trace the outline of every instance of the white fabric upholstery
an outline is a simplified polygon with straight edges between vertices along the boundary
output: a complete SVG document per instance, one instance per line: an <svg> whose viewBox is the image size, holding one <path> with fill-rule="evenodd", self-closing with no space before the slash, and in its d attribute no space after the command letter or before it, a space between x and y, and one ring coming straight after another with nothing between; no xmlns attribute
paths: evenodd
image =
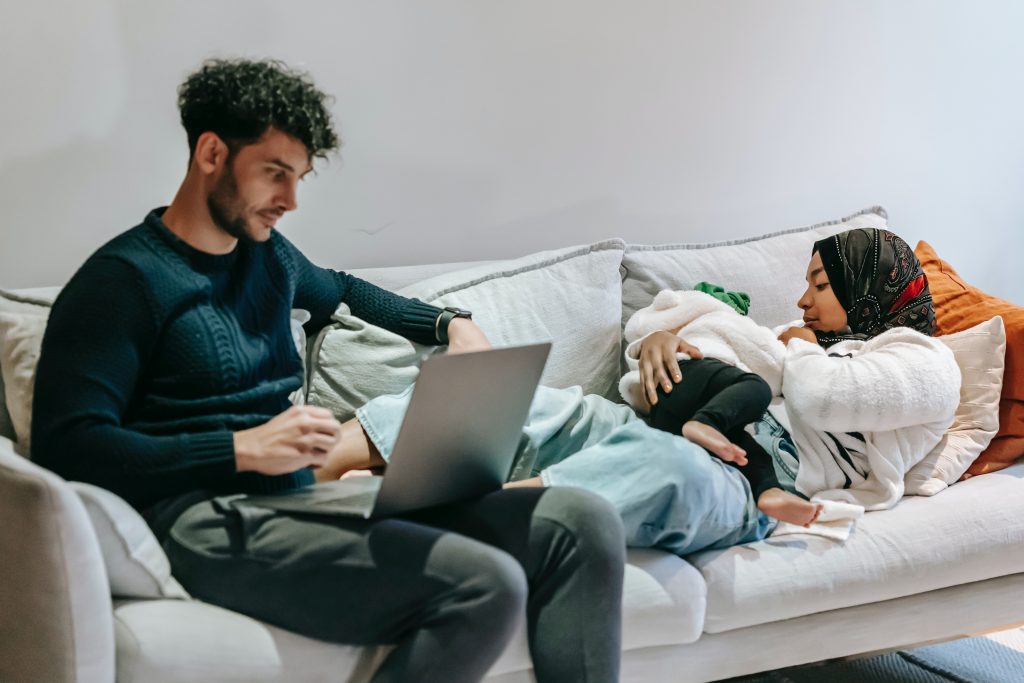
<svg viewBox="0 0 1024 683"><path fill-rule="evenodd" d="M627 245L622 264L626 272L622 285L623 310L622 319L623 324L639 309L649 304L662 289L689 290L702 280L723 286L730 290L747 292L751 296L750 317L760 324L772 327L799 317L796 303L805 286L804 277L814 241L848 229L863 227L887 228L886 213L881 207L874 207L840 220L739 241L709 244Z"/></svg>
<svg viewBox="0 0 1024 683"><path fill-rule="evenodd" d="M624 652L621 683L698 683L835 658L919 645L934 641L957 638L1020 623L1022 614L1019 597L1024 589L1024 573L962 585L912 596L745 628L718 634L704 634L698 642L689 645L651 648ZM813 668L798 680L815 681Z"/></svg>
<svg viewBox="0 0 1024 683"><path fill-rule="evenodd" d="M187 593L171 575L169 560L147 524L127 502L107 490L81 482L71 482L70 485L82 501L88 514L100 545L112 596L143 598L187 598Z"/></svg>
<svg viewBox="0 0 1024 683"><path fill-rule="evenodd" d="M16 438L16 447L18 452L26 456L30 453L31 410L36 366L38 361L43 334L46 328L48 309L38 306L38 312L12 312L0 311L0 338L3 342L0 352L0 374L3 378L4 398Z"/></svg>
<svg viewBox="0 0 1024 683"><path fill-rule="evenodd" d="M321 642L278 629L237 613L195 600L148 600L115 604L114 613L117 644L117 683L193 683L197 681L215 681L219 683L284 683L322 681L364 681L376 665L374 657L384 652L383 648L366 649Z"/></svg>
<svg viewBox="0 0 1024 683"><path fill-rule="evenodd" d="M942 439L923 460L908 471L905 477L906 495L934 495L959 479L990 443L999 428L999 403L1004 373L1006 338L1003 320L998 316L966 330L938 337L953 353L961 373L960 402L953 422Z"/></svg>
<svg viewBox="0 0 1024 683"><path fill-rule="evenodd" d="M14 453L10 440L0 438L0 610L0 681L45 681L55 683L89 681L112 682L114 678L114 642L109 590L98 543L81 502L60 478Z"/></svg>
<svg viewBox="0 0 1024 683"><path fill-rule="evenodd" d="M1024 571L1024 462L1007 469L961 482L933 498L909 497L890 510L868 513L861 518L849 540L840 545L817 537L792 535L725 550L699 553L688 558L702 573L708 585L708 605L704 631L714 633L846 607L890 599Z"/></svg>
<svg viewBox="0 0 1024 683"><path fill-rule="evenodd" d="M48 315L48 307L60 288L45 288L29 290L6 290L0 289L0 314L10 314L15 317L27 314L42 316ZM6 400L1 400L0 405L0 437L16 440L17 436L11 414L8 409ZM3 333L0 333L0 358L10 354L6 347ZM0 370L0 398L5 397L7 391L3 378L2 370ZM19 451L28 449L22 449L15 445Z"/></svg>

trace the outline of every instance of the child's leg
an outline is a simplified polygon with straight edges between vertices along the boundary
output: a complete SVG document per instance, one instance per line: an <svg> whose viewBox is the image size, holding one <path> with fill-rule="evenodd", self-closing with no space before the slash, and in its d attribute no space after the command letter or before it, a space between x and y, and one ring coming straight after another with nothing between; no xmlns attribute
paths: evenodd
<svg viewBox="0 0 1024 683"><path fill-rule="evenodd" d="M750 484L753 495L759 510L769 516L793 524L808 526L821 514L822 504L808 501L781 488L773 466L771 455L747 432L741 428L728 433L730 440L745 450L747 457L747 464L738 468Z"/></svg>
<svg viewBox="0 0 1024 683"><path fill-rule="evenodd" d="M651 425L659 429L678 434L683 424L702 414L701 421L725 433L760 419L771 400L771 390L760 377L714 358L684 360L679 362L682 379L668 394L659 386L657 390L658 401L651 409Z"/></svg>
<svg viewBox="0 0 1024 683"><path fill-rule="evenodd" d="M761 418L771 399L771 389L760 377L713 358L680 361L683 380L667 394L659 388L659 401L651 409L651 424L657 428L675 433L680 433L725 461L746 464L745 451L725 436L734 430Z"/></svg>

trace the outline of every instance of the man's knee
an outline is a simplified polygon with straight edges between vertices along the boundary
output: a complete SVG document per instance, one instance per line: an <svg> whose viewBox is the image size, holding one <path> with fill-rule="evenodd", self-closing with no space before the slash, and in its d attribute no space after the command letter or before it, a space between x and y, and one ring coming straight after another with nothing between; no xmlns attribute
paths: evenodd
<svg viewBox="0 0 1024 683"><path fill-rule="evenodd" d="M578 547L586 548L588 553L606 558L615 563L625 562L625 540L622 520L612 504L597 494L579 488L555 486L546 490L538 505L536 515L552 522L569 535Z"/></svg>
<svg viewBox="0 0 1024 683"><path fill-rule="evenodd" d="M441 539L427 568L428 573L438 572L462 597L465 604L471 605L478 604L492 616L513 622L524 612L528 593L528 583L526 575L520 563L509 554L492 546L451 533Z"/></svg>

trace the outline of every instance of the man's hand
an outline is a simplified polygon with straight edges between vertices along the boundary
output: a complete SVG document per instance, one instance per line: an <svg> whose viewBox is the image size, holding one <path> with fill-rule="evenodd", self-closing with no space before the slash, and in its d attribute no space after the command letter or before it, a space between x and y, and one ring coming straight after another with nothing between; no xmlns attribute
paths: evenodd
<svg viewBox="0 0 1024 683"><path fill-rule="evenodd" d="M671 392L674 384L680 382L682 377L676 357L676 352L683 352L696 359L704 358L701 351L669 331L657 331L648 336L642 343L639 356L639 368L642 390L652 406L657 403L657 389L659 384L666 393Z"/></svg>
<svg viewBox="0 0 1024 683"><path fill-rule="evenodd" d="M341 426L328 409L309 406L294 406L260 426L234 433L234 444L237 471L253 471L269 475L287 474L308 466L319 467L326 463L328 452L335 446L340 434Z"/></svg>
<svg viewBox="0 0 1024 683"><path fill-rule="evenodd" d="M793 326L788 328L779 335L778 339L784 344L788 344L789 340L793 338L800 338L813 343L817 343L817 339L813 330L806 327Z"/></svg>
<svg viewBox="0 0 1024 683"><path fill-rule="evenodd" d="M493 348L483 331L470 319L457 317L451 320L448 329L448 353L453 354L487 350Z"/></svg>

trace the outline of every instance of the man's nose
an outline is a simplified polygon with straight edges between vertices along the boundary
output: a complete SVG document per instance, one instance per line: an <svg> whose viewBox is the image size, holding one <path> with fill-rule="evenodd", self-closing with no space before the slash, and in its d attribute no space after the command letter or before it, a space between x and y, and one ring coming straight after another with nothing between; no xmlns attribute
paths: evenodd
<svg viewBox="0 0 1024 683"><path fill-rule="evenodd" d="M279 200L279 204L284 211L294 211L297 207L297 188L289 183L283 191Z"/></svg>

